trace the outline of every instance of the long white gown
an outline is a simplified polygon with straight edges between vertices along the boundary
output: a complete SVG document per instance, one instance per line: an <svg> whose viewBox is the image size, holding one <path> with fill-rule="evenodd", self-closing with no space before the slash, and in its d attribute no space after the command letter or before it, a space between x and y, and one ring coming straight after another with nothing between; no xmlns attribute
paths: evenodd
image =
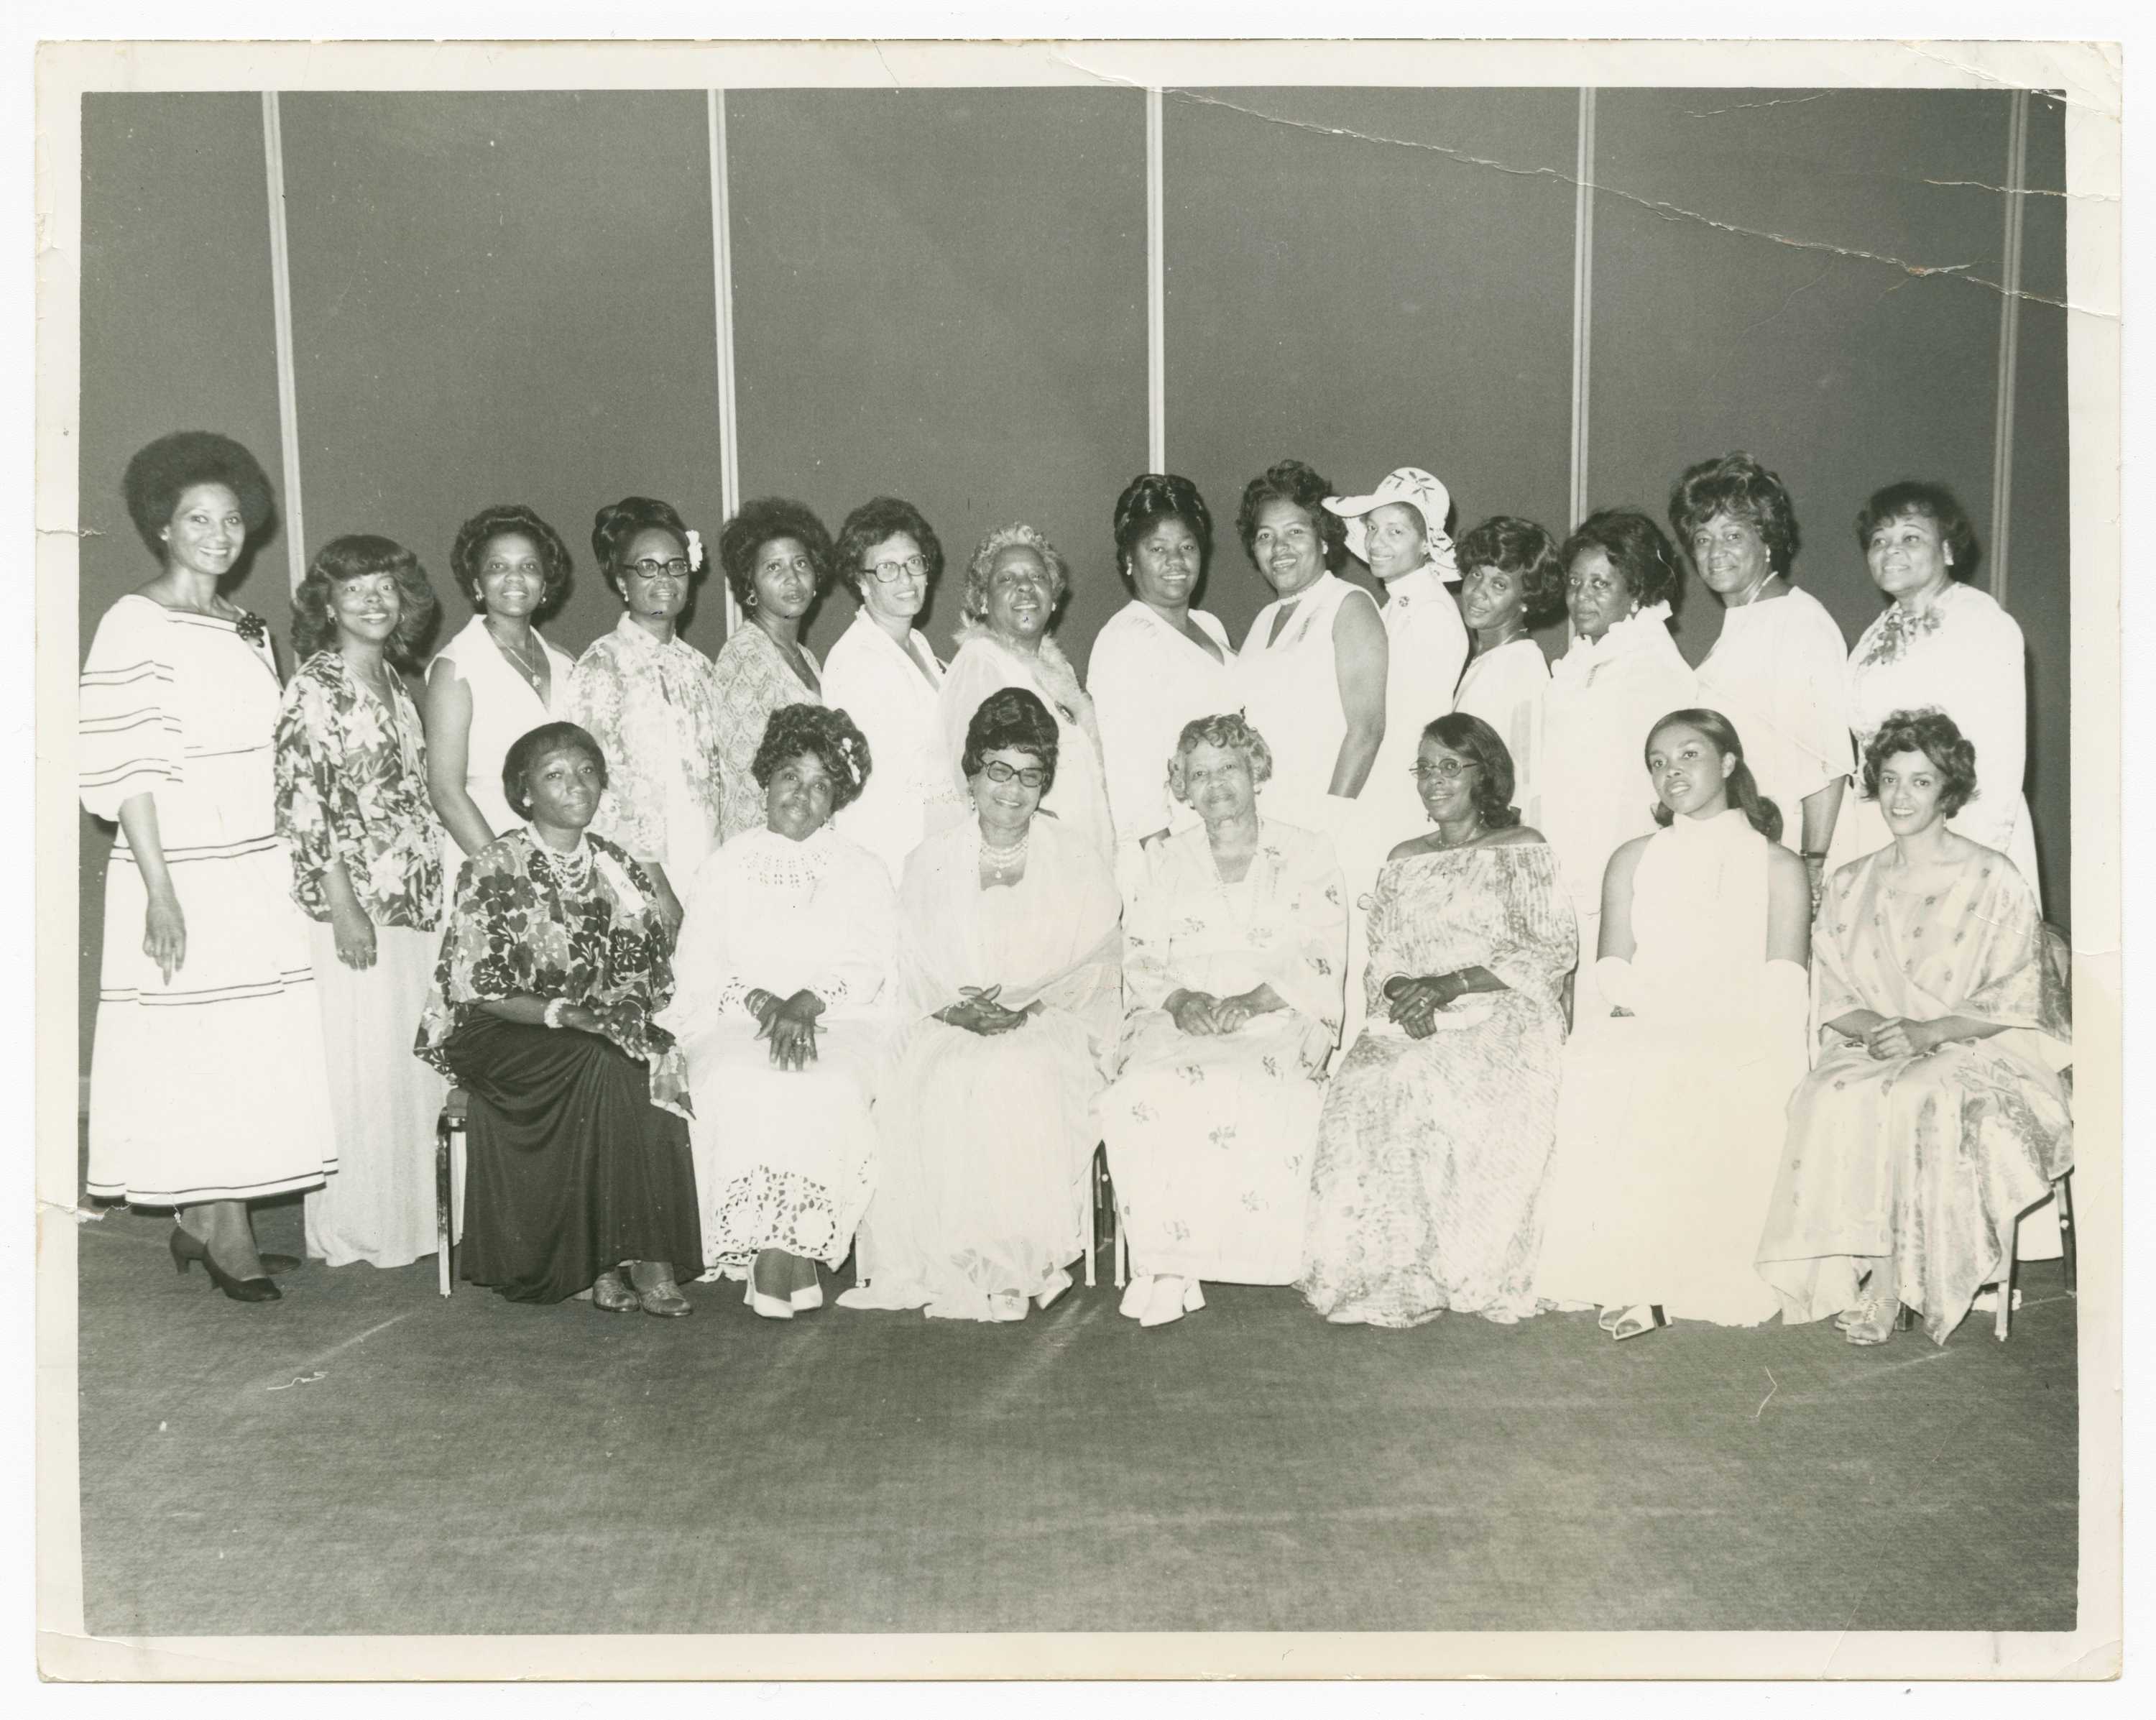
<svg viewBox="0 0 2156 1720"><path fill-rule="evenodd" d="M1471 659L1461 676L1452 707L1455 712L1475 716L1490 725L1505 743L1513 765L1515 785L1512 804L1520 811L1523 824L1538 829L1542 828L1540 778L1545 707L1550 681L1549 666L1538 644L1531 637L1516 639Z"/></svg>
<svg viewBox="0 0 2156 1720"><path fill-rule="evenodd" d="M1143 602L1133 598L1101 628L1093 644L1087 670L1088 689L1095 702L1109 804L1119 842L1127 842L1168 828L1185 828L1196 821L1196 814L1171 798L1167 787L1167 765L1184 725L1197 718L1235 711L1235 653L1222 624L1208 613L1193 609L1190 620L1220 649L1219 659L1208 654Z"/></svg>
<svg viewBox="0 0 2156 1720"><path fill-rule="evenodd" d="M825 703L849 715L868 740L872 767L860 796L834 816L836 830L883 860L895 888L907 856L928 827L928 808L934 804L957 804L942 755L939 705L946 670L920 631L911 629L903 647L862 609L830 649L822 674Z"/></svg>
<svg viewBox="0 0 2156 1720"><path fill-rule="evenodd" d="M706 1264L742 1277L760 1250L777 1249L835 1267L844 1260L873 1188L876 1142L870 1112L875 1077L886 1041L896 937L896 899L880 860L825 825L799 843L768 830L747 833L712 853L690 883L674 963L677 991L656 1019L675 1034L687 1060L694 1111L690 1128ZM743 999L757 988L783 997L805 987L824 1001L814 1060L797 1071L778 1068Z"/></svg>
<svg viewBox="0 0 2156 1720"><path fill-rule="evenodd" d="M1763 793L1774 801L1783 817L1782 844L1794 851L1803 850L1803 800L1848 773L1851 767L1845 641L1832 617L1807 591L1793 588L1785 597L1727 610L1719 638L1697 670L1699 703L1727 716L1740 736L1748 764Z"/></svg>

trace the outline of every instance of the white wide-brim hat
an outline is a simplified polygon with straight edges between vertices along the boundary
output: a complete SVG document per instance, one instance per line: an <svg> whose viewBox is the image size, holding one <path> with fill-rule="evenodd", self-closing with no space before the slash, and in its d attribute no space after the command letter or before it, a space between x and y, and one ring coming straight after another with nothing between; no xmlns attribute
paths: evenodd
<svg viewBox="0 0 2156 1720"><path fill-rule="evenodd" d="M1347 543L1352 553L1367 562L1367 530L1363 516L1388 504L1405 503L1415 507L1423 521L1431 561L1445 577L1456 578L1452 542L1444 528L1450 510L1450 495L1442 482L1426 471L1414 468L1400 468L1388 474L1371 495L1325 498L1323 507L1346 521Z"/></svg>

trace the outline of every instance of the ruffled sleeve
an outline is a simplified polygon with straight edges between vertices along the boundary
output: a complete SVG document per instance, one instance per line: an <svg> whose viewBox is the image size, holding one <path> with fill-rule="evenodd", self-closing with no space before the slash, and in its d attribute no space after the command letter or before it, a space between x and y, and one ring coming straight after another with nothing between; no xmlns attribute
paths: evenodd
<svg viewBox="0 0 2156 1720"><path fill-rule="evenodd" d="M162 610L148 598L131 595L116 604L100 620L79 681L79 793L85 809L96 817L116 820L121 805L134 797L176 787L184 780L182 727L175 704L175 670Z"/></svg>
<svg viewBox="0 0 2156 1720"><path fill-rule="evenodd" d="M1498 872L1496 882L1505 901L1502 927L1482 964L1512 989L1555 1006L1563 976L1575 966L1578 956L1577 924L1570 901L1559 886L1553 853L1545 843L1509 845L1486 851Z"/></svg>

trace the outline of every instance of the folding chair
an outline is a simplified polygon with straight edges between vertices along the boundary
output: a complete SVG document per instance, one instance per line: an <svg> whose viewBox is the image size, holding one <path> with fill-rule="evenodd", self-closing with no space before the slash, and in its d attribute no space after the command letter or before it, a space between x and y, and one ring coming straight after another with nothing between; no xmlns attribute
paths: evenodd
<svg viewBox="0 0 2156 1720"><path fill-rule="evenodd" d="M469 1095L459 1086L449 1090L437 1122L435 1163L438 1292L444 1299L453 1294L454 1271L455 1158L465 1142Z"/></svg>

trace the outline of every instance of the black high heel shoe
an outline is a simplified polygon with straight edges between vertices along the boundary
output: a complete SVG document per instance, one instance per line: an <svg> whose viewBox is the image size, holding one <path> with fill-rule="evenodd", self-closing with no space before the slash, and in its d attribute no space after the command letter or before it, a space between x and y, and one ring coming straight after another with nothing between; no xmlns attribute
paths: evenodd
<svg viewBox="0 0 2156 1720"><path fill-rule="evenodd" d="M223 1271L209 1253L207 1245L177 1227L167 1242L177 1272L183 1276L190 1265L199 1260L215 1287L230 1299L242 1302L260 1302L281 1299L281 1292L270 1276L238 1280Z"/></svg>
<svg viewBox="0 0 2156 1720"><path fill-rule="evenodd" d="M177 1225L167 1242L177 1271L183 1275L190 1263L208 1260L207 1245ZM259 1255L264 1271L274 1278L298 1271L303 1263L297 1258L285 1254L264 1251Z"/></svg>

